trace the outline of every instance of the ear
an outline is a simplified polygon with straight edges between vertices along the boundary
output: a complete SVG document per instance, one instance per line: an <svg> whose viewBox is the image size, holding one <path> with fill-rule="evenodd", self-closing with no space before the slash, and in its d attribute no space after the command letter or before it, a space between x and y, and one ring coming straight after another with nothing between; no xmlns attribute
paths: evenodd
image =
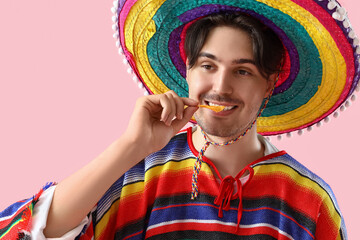
<svg viewBox="0 0 360 240"><path fill-rule="evenodd" d="M265 98L269 97L270 93L271 95L275 86L274 85L276 84L276 80L278 75L278 73L273 73L275 74L270 75L268 79L267 80L267 87L264 98Z"/></svg>

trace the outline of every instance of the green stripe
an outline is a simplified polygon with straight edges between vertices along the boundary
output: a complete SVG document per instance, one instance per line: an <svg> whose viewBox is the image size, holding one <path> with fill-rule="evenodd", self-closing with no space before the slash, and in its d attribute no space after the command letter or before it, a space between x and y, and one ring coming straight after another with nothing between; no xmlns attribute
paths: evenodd
<svg viewBox="0 0 360 240"><path fill-rule="evenodd" d="M21 218L15 222L10 226L6 232L3 232L5 233L1 235L0 238L1 239L5 236L6 238L6 235L10 232L13 227L19 223L22 219Z"/></svg>
<svg viewBox="0 0 360 240"><path fill-rule="evenodd" d="M158 59L158 46L167 45L171 33L175 29L183 24L176 18L172 19L162 26L165 13L178 16L189 10L202 5L215 3L235 6L253 11L265 16L276 24L288 28L284 31L298 49L300 65L301 67L299 73L291 87L287 91L278 94L272 97L262 115L265 117L284 114L306 104L317 91L322 79L322 65L319 53L311 38L302 25L287 15L262 3L251 0L236 1L232 0L215 1L211 0L196 1L184 0L180 3L175 0L167 0L159 9L153 19L157 27L157 31L149 42L147 48L150 63L155 72L167 87L174 90L180 96L186 97L188 92L186 80L180 75L171 61L171 59L167 52ZM175 82L180 80L180 85Z"/></svg>

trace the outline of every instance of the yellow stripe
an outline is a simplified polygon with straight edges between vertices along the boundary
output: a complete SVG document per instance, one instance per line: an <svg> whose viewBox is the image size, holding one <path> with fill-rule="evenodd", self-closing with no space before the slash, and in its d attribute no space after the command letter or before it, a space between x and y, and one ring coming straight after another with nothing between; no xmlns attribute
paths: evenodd
<svg viewBox="0 0 360 240"><path fill-rule="evenodd" d="M110 227L111 229L111 226L108 226L108 223L112 215L117 213L118 212L119 204L120 200L119 199L112 203L112 204L108 211L104 214L100 221L96 224L95 228L96 230L94 231L95 239L97 239L102 235L106 228L106 227Z"/></svg>
<svg viewBox="0 0 360 240"><path fill-rule="evenodd" d="M296 4L289 0L258 0L261 2L288 14L302 25L308 32L319 52L324 67L322 83L319 87L318 92L312 97L308 103L292 111L285 114L276 116L259 118L257 123L259 132L269 132L295 128L310 122L318 118L328 111L336 102L340 96L346 82L346 65L342 56L330 34L321 24L318 20L307 11ZM151 67L148 60L145 47L150 39L156 32L155 24L152 19L158 9L166 0L140 0L135 3L130 12L125 23L125 34L126 45L129 51L136 57L135 60L138 70L144 81L151 91L157 94L165 92L169 90L158 77Z"/></svg>
<svg viewBox="0 0 360 240"><path fill-rule="evenodd" d="M339 230L336 240L342 240L342 237L340 232Z"/></svg>
<svg viewBox="0 0 360 240"><path fill-rule="evenodd" d="M186 159L179 162L171 162L173 161L168 162L164 165L154 167L148 170L145 175L145 181L148 182L152 180L154 178L156 178L160 176L160 174L165 174L171 172L185 171L184 170L192 171L194 167L195 159L193 158L188 158L190 159ZM203 166L201 170L201 174L208 174L206 175L212 174L211 169L205 164L201 165Z"/></svg>
<svg viewBox="0 0 360 240"><path fill-rule="evenodd" d="M163 93L169 91L169 90L156 74L150 65L146 51L146 47L149 41L155 33L156 31L155 23L152 19L158 9L166 0L139 0L134 4L129 13L125 22L124 30L125 34L125 43L127 48L135 57L134 61L143 80L148 87L154 94L158 94Z"/></svg>
<svg viewBox="0 0 360 240"><path fill-rule="evenodd" d="M121 195L121 199L125 199L127 197L132 196L139 193L142 193L144 188L144 182L137 182L135 183L134 183L127 185L122 188Z"/></svg>
<svg viewBox="0 0 360 240"><path fill-rule="evenodd" d="M310 122L318 118L329 110L336 103L342 92L346 82L346 64L336 44L330 34L320 22L306 10L289 0L265 0L263 1L259 0L259 1L288 14L302 25L307 31L317 48L324 66L322 82L318 89L317 93L310 99L308 103L292 111L282 115L267 117L263 117L259 118L257 127L259 132L269 132L295 128Z"/></svg>
<svg viewBox="0 0 360 240"><path fill-rule="evenodd" d="M140 199L141 195L149 182L163 174L171 172L178 172L182 171L187 170L191 171L193 168L195 160L194 158L189 158L178 162L172 161L168 162L163 165L157 166L150 169L145 173L145 182L139 182L131 184L124 186L121 192L121 201L126 201L126 198L139 194ZM109 209L103 216L100 222L96 225L96 229L95 233L97 239L106 228L111 216L117 213L119 206L119 199L113 203ZM207 164L202 164L201 174L205 174L211 176L212 176L212 172L210 168Z"/></svg>
<svg viewBox="0 0 360 240"><path fill-rule="evenodd" d="M335 207L332 202L330 197L326 191L317 183L301 175L290 167L286 166L282 164L273 164L269 165L259 165L254 168L254 175L259 176L273 175L278 173L280 175L285 175L290 178L294 180L294 184L302 188L306 188L313 192L321 198L325 207L329 210L329 214L333 212L333 216L329 215L333 225L339 228L341 221L341 217L336 211Z"/></svg>
<svg viewBox="0 0 360 240"><path fill-rule="evenodd" d="M23 220L21 218L15 222L10 226L6 232L5 231L1 237L0 235L0 239L4 239L2 238L7 235L11 230L13 228Z"/></svg>
<svg viewBox="0 0 360 240"><path fill-rule="evenodd" d="M160 177L160 175L170 173L174 174L174 172L187 171L185 170L192 171L195 160L194 158L189 158L178 162L176 161L170 161L165 164L154 167L145 172L145 183L148 184L154 179ZM142 192L147 186L142 182L138 182L136 183L130 184L123 187L121 195L121 198L124 199L128 197ZM201 174L204 174L212 176L212 172L210 168L207 164L202 164Z"/></svg>

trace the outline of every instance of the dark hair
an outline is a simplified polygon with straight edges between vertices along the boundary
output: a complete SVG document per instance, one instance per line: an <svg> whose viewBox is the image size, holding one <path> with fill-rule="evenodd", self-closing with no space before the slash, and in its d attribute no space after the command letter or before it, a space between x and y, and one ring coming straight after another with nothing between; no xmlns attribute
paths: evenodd
<svg viewBox="0 0 360 240"><path fill-rule="evenodd" d="M202 48L210 31L215 28L221 26L227 26L242 30L248 33L252 41L254 58L255 64L263 77L268 78L271 74L280 72L280 67L284 52L284 48L282 42L273 31L258 20L244 13L219 13L207 16L195 22L187 29L184 48L188 59L189 68L193 67L196 62Z"/></svg>

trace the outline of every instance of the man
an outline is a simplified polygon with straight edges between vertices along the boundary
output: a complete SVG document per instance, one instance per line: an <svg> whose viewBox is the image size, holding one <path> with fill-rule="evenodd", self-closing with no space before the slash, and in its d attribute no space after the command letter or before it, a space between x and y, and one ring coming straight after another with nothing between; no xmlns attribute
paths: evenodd
<svg viewBox="0 0 360 240"><path fill-rule="evenodd" d="M93 235L97 239L141 239L145 238L160 239L239 239L329 239L346 238L345 226L330 189L323 181L284 152L278 150L257 133L256 119L260 116L272 93L283 64L283 46L270 29L247 14L234 13L219 13L198 20L187 29L185 42L186 60L186 77L190 98L180 97L173 91L145 97L138 100L126 132L97 158L72 176L57 185L47 189L34 209L34 223L31 235L36 238L51 237L90 239ZM198 126L176 134L195 115ZM221 112L199 107L204 105L209 107L219 105L225 107Z"/></svg>

